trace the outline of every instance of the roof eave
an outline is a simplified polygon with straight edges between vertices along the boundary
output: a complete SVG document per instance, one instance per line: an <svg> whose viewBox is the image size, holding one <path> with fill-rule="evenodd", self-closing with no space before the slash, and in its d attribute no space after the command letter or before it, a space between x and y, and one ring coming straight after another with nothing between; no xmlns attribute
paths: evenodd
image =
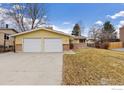
<svg viewBox="0 0 124 93"><path fill-rule="evenodd" d="M32 32L39 30L43 30L41 29L49 31L59 34L60 34L74 38L76 38L72 35L66 34L66 33L54 30L43 28L37 28L39 29L35 29L28 31L26 31L24 32L11 35L11 37L15 37L21 35Z"/></svg>

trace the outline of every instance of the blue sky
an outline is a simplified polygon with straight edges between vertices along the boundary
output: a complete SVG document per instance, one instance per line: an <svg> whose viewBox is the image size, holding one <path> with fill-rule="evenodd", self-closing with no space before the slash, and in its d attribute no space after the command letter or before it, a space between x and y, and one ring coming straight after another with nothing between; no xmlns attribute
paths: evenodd
<svg viewBox="0 0 124 93"><path fill-rule="evenodd" d="M50 3L46 4L46 5L48 13L47 14L49 21L50 24L54 26L55 29L65 31L63 32L69 33L71 32L74 25L76 23L80 21L82 21L82 23L85 27L85 33L83 34L87 35L89 28L94 24L101 24L108 20L112 22L117 29L121 26L124 25L124 4L120 3L122 4L102 4L96 3L98 4L93 3L95 4L77 3L70 4L62 3L55 3L57 4L51 3ZM2 4L0 7L5 8L10 8L9 5L10 4Z"/></svg>
<svg viewBox="0 0 124 93"><path fill-rule="evenodd" d="M110 18L115 15L121 11L124 11L124 4L87 4L81 3L83 4L79 3L81 4L46 4L48 8L49 12L48 15L49 13L49 18L51 23L62 29L66 29L71 30L73 26L73 24L74 24L81 20L85 26L85 31L86 29L85 33L87 33L87 31L91 25L95 24L98 21L104 22L109 20L110 21L112 22L117 29L118 24L119 25L120 25L120 21L123 21L124 19L124 15L122 16L118 16L118 17L114 19Z"/></svg>

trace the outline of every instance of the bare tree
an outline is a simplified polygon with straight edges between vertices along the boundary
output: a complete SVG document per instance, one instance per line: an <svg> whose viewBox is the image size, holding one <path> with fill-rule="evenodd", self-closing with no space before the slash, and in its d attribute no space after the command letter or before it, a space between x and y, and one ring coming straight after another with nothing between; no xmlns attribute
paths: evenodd
<svg viewBox="0 0 124 93"><path fill-rule="evenodd" d="M5 23L4 20L0 20L0 28L4 28L5 27Z"/></svg>
<svg viewBox="0 0 124 93"><path fill-rule="evenodd" d="M37 28L43 25L44 24L46 24L46 18L47 20L46 16L45 5L43 4L30 3L32 4L27 3L29 4L12 4L12 9L7 13L14 21L18 27L20 31L24 31Z"/></svg>
<svg viewBox="0 0 124 93"><path fill-rule="evenodd" d="M88 36L89 38L94 40L95 42L99 40L100 35L102 27L99 25L95 25L97 24L93 25L90 29Z"/></svg>
<svg viewBox="0 0 124 93"><path fill-rule="evenodd" d="M93 25L90 30L89 33L89 38L93 39L96 47L104 48L107 49L108 47L109 42L114 41L118 40L117 39L117 33L116 33L113 25L108 21L106 22L102 25Z"/></svg>

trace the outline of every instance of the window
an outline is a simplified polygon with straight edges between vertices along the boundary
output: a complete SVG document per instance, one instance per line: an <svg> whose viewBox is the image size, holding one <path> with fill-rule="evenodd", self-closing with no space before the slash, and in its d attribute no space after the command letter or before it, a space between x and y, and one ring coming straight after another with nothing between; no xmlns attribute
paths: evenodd
<svg viewBox="0 0 124 93"><path fill-rule="evenodd" d="M4 34L4 38L5 40L9 40L9 35L11 34Z"/></svg>

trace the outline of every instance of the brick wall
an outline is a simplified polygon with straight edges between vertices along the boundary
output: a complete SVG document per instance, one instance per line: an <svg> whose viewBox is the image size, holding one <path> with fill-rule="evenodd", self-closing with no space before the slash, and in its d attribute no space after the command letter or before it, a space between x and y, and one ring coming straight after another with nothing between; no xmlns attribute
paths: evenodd
<svg viewBox="0 0 124 93"><path fill-rule="evenodd" d="M70 50L70 45L68 44L63 44L63 50Z"/></svg>
<svg viewBox="0 0 124 93"><path fill-rule="evenodd" d="M86 45L85 43L79 43L77 44L76 42L74 45L73 43L73 47L74 51L76 49L82 48L87 46Z"/></svg>
<svg viewBox="0 0 124 93"><path fill-rule="evenodd" d="M15 51L18 52L22 52L22 45L20 44L16 44L15 47ZM63 44L63 50L70 50L70 48L69 44Z"/></svg>
<svg viewBox="0 0 124 93"><path fill-rule="evenodd" d="M16 44L15 47L15 51L18 52L22 52L22 44Z"/></svg>

